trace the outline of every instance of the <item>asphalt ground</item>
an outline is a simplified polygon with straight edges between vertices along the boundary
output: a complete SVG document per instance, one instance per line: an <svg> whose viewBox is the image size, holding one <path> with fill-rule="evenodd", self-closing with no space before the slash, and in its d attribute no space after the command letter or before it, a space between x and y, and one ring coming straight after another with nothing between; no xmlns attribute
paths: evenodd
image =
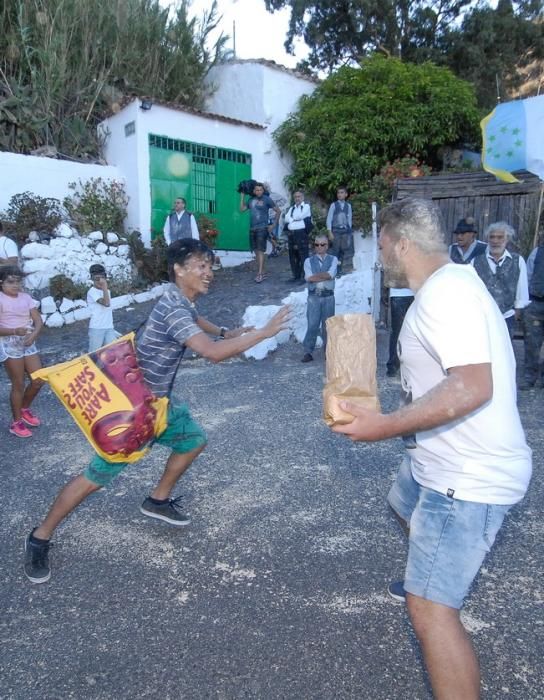
<svg viewBox="0 0 544 700"><path fill-rule="evenodd" d="M162 471L168 452L157 445L143 461L130 467L108 488L90 498L58 529L51 554L53 571L49 584L31 585L23 575L23 540L29 529L41 519L60 487L85 466L93 451L47 386L34 404L44 423L28 441L9 435L6 373L0 369L2 513L0 696L3 700L112 699L319 699L420 700L432 698L404 607L388 598L386 584L402 577L407 544L384 502L402 454L401 440L356 445L330 432L320 417L324 366L319 350L313 363L301 364L302 347L292 341L261 362L236 358L215 366L200 358L184 360L177 379L174 395L188 402L196 419L206 428L210 444L178 485L192 518L191 526L179 530L140 515L139 506ZM522 418L534 456L535 473L526 499L512 510L466 604L462 617L474 640L482 664L482 698L527 700L544 697L542 426L544 390L534 389L519 396ZM212 291L197 304L203 315L224 325L238 324L247 304L278 303L291 289L286 256L269 262L270 278L256 286L250 266L219 271ZM46 330L39 341L43 362L49 364L77 355L86 348L87 324L81 322L59 330ZM398 402L399 381L385 377L387 332L378 331L378 382L383 409L392 411ZM124 332L147 318L149 303L115 313L116 327ZM516 352L522 361L522 342L516 340Z"/></svg>

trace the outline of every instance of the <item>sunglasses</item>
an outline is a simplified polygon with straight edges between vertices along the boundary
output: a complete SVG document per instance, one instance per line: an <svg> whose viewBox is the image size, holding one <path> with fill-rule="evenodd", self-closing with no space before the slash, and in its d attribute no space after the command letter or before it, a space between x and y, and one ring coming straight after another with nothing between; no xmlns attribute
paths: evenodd
<svg viewBox="0 0 544 700"><path fill-rule="evenodd" d="M315 243L314 246L317 247L324 247L328 246L328 243Z"/></svg>

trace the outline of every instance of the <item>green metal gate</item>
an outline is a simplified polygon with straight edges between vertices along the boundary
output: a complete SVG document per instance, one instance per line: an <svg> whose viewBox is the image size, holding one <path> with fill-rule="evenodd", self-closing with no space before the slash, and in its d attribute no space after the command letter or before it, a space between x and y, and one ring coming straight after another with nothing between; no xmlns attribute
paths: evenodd
<svg viewBox="0 0 544 700"><path fill-rule="evenodd" d="M251 178L251 154L149 134L151 202L151 224L152 238L162 233L165 219L171 211L176 197L184 197L187 202L187 209L196 215L203 214L216 221L219 232L215 248L230 250L248 250L248 219L239 213L239 195L235 189L239 181Z"/></svg>

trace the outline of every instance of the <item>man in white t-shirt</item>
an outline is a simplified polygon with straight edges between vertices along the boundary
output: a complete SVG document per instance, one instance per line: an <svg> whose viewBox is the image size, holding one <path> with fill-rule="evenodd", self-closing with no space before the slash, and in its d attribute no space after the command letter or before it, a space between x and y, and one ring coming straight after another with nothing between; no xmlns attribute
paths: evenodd
<svg viewBox="0 0 544 700"><path fill-rule="evenodd" d="M386 279L392 287L410 287L416 296L407 312L399 338L402 386L411 403L387 415L360 408L347 401L340 405L355 417L351 424L333 428L356 441L375 441L400 436L413 436L396 480L388 496L389 504L409 528L409 551L404 583L391 584L389 591L396 599L405 599L411 621L420 644L435 696L452 700L477 700L480 695L480 677L477 659L470 640L460 621L459 610L509 508L525 496L531 473L531 452L525 440L516 404L515 359L501 311L472 267L449 263L440 211L429 200L403 199L381 210L379 243Z"/></svg>
<svg viewBox="0 0 544 700"><path fill-rule="evenodd" d="M15 242L4 234L2 222L0 222L0 265L17 265L19 261L18 256L18 249Z"/></svg>

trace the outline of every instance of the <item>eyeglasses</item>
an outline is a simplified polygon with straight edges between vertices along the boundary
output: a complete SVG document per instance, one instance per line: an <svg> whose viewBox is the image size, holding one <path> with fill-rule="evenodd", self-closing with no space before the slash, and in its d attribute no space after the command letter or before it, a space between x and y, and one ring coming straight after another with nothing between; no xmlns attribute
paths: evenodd
<svg viewBox="0 0 544 700"><path fill-rule="evenodd" d="M328 243L315 243L314 246L317 247L324 247L328 246Z"/></svg>
<svg viewBox="0 0 544 700"><path fill-rule="evenodd" d="M19 284L22 282L21 278L17 277L8 277L4 279L4 283L11 284Z"/></svg>

